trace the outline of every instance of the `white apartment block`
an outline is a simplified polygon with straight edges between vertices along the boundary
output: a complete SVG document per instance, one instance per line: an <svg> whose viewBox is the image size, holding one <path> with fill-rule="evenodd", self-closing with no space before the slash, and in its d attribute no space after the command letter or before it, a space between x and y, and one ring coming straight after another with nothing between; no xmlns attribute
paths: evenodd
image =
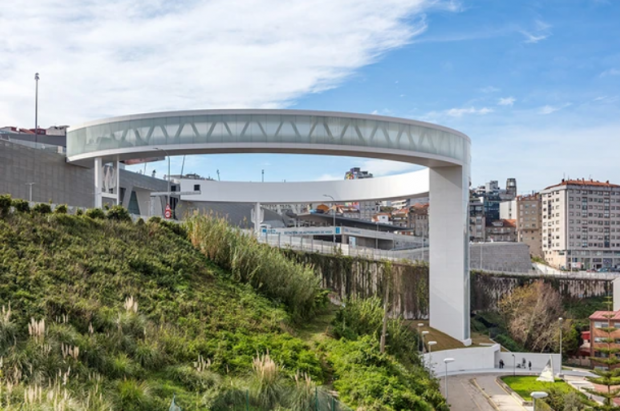
<svg viewBox="0 0 620 411"><path fill-rule="evenodd" d="M583 179L581 180L564 180L559 184L547 188L541 192L542 200L542 248L545 260L553 266L566 269L593 269L620 266L620 185Z"/></svg>

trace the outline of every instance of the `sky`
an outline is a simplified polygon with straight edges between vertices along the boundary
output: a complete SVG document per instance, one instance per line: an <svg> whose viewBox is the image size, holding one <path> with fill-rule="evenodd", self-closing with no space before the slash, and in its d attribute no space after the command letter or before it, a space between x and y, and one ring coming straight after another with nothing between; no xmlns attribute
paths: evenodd
<svg viewBox="0 0 620 411"><path fill-rule="evenodd" d="M620 0L292 0L180 0L26 0L22 2L2 2L0 14L0 125L34 127L34 73L39 71L39 126L71 124L112 116L155 111L218 108L286 108L371 113L421 120L456 128L472 138L472 185L516 177L520 194L538 190L567 178L589 178L620 183ZM413 165L371 159L267 154L187 156L182 170L216 178L218 169L222 180L260 181L264 169L265 181L297 181L341 179L349 168L359 166L380 177L416 169ZM166 161L146 165L149 174L154 167L160 177L168 171ZM183 157L172 157L172 174L181 172Z"/></svg>

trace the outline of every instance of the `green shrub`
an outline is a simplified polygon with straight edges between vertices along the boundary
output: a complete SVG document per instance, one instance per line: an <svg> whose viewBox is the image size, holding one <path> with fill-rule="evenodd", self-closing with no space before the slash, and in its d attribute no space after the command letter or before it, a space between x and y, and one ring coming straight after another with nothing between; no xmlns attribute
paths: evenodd
<svg viewBox="0 0 620 411"><path fill-rule="evenodd" d="M136 221L136 225L140 226L144 226L145 224L144 220L141 218L140 218Z"/></svg>
<svg viewBox="0 0 620 411"><path fill-rule="evenodd" d="M90 218L93 219L103 219L105 218L105 214L103 210L99 208L91 208L86 210L85 215Z"/></svg>
<svg viewBox="0 0 620 411"><path fill-rule="evenodd" d="M52 212L51 207L49 204L45 203L39 203L34 206L32 211L35 213L42 214L49 214Z"/></svg>
<svg viewBox="0 0 620 411"><path fill-rule="evenodd" d="M12 201L12 205L17 212L20 212L25 213L30 212L30 206L28 201L27 200L19 199L13 199Z"/></svg>
<svg viewBox="0 0 620 411"><path fill-rule="evenodd" d="M55 210L54 208L54 213L57 214L67 214L68 212L68 206L63 204L56 206Z"/></svg>
<svg viewBox="0 0 620 411"><path fill-rule="evenodd" d="M162 222L162 221L161 217L157 216L153 216L149 218L148 221L150 223L158 224Z"/></svg>
<svg viewBox="0 0 620 411"><path fill-rule="evenodd" d="M78 216L82 216L84 213L84 211L80 208L79 207L76 211L75 215Z"/></svg>
<svg viewBox="0 0 620 411"><path fill-rule="evenodd" d="M11 196L7 194L5 195L0 195L0 217L8 215L12 203Z"/></svg>
<svg viewBox="0 0 620 411"><path fill-rule="evenodd" d="M116 205L112 207L111 207L107 213L107 218L111 220L121 221L128 222L132 221L131 217L127 209L126 209L120 205Z"/></svg>

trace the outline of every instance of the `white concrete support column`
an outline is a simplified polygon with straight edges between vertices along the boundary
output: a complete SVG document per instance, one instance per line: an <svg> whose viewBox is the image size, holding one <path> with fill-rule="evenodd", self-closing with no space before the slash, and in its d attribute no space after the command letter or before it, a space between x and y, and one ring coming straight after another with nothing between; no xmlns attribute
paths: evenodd
<svg viewBox="0 0 620 411"><path fill-rule="evenodd" d="M429 281L430 303L430 326L447 334L467 345L471 345L470 332L470 295L468 221L469 181L469 167L451 166L430 168L429 179L430 205L429 209L430 247L429 261L430 265Z"/></svg>
<svg viewBox="0 0 620 411"><path fill-rule="evenodd" d="M102 208L103 206L102 192L103 186L103 165L102 158L99 157L94 159L94 208Z"/></svg>
<svg viewBox="0 0 620 411"><path fill-rule="evenodd" d="M116 205L121 205L120 192L120 162L118 161L114 161L113 163L115 179L116 179L115 183Z"/></svg>

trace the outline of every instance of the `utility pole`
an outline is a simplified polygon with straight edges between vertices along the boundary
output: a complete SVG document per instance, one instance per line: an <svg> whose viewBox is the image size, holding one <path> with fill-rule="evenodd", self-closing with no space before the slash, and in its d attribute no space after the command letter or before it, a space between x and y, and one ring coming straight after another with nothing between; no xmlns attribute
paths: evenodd
<svg viewBox="0 0 620 411"><path fill-rule="evenodd" d="M38 143L38 89L39 73L35 73L35 78L34 76L35 82L35 149Z"/></svg>
<svg viewBox="0 0 620 411"><path fill-rule="evenodd" d="M217 171L218 181L220 181L220 172L218 168Z"/></svg>

